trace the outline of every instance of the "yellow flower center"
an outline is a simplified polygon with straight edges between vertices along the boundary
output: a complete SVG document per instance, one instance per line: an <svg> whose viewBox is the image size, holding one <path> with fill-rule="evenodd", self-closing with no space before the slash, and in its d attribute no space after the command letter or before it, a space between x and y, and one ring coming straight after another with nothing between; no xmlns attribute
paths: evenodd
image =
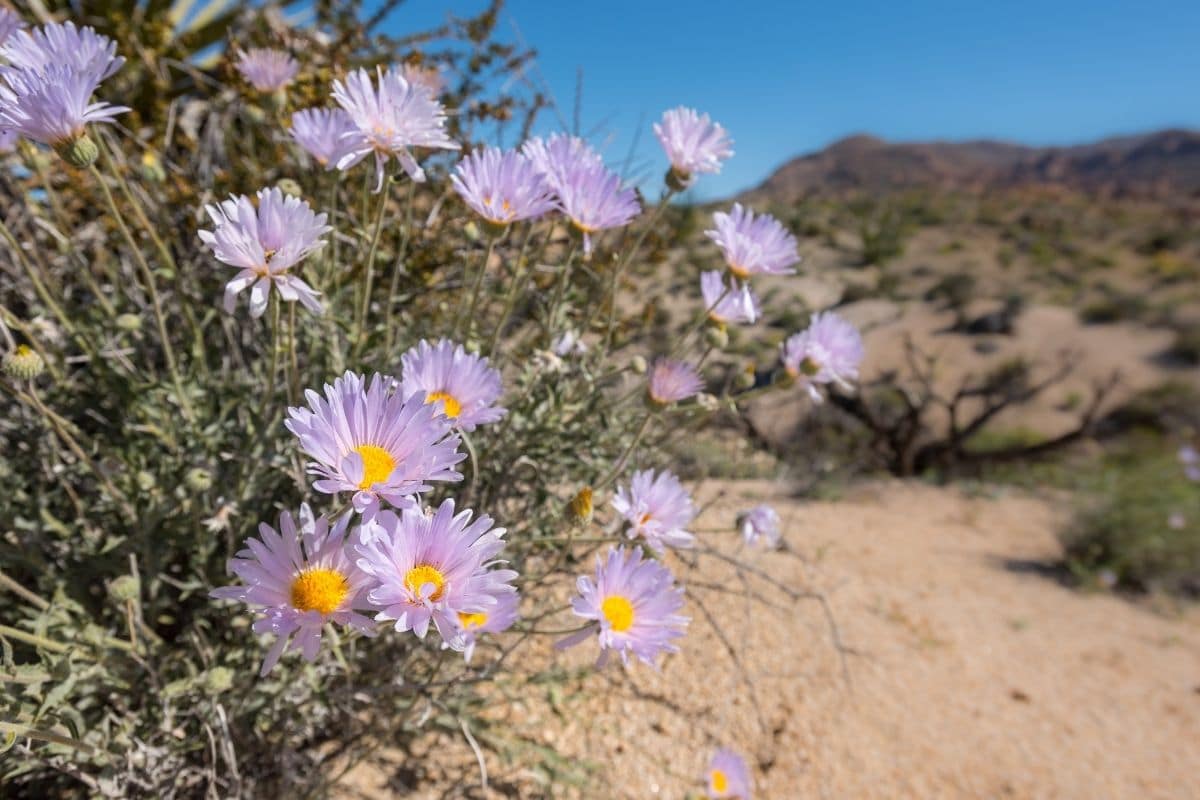
<svg viewBox="0 0 1200 800"><path fill-rule="evenodd" d="M724 794L728 789L728 779L725 773L719 769L712 769L710 777L711 787L713 792L719 794Z"/></svg>
<svg viewBox="0 0 1200 800"><path fill-rule="evenodd" d="M426 598L434 602L439 601L444 594L445 576L436 568L427 564L419 564L407 571L404 580L405 586L415 595L420 595L421 589L426 584L433 584L436 589Z"/></svg>
<svg viewBox="0 0 1200 800"><path fill-rule="evenodd" d="M821 367L817 362L807 355L802 361L799 366L800 371L805 375L810 377L814 376L820 371Z"/></svg>
<svg viewBox="0 0 1200 800"><path fill-rule="evenodd" d="M487 621L487 614L484 612L474 612L470 613L461 611L457 613L461 624L464 629L469 629L482 627Z"/></svg>
<svg viewBox="0 0 1200 800"><path fill-rule="evenodd" d="M25 358L29 356L33 353L32 348L28 345L22 344L17 346L16 351L16 356L19 357Z"/></svg>
<svg viewBox="0 0 1200 800"><path fill-rule="evenodd" d="M649 513L644 513L641 517L638 523L639 526L642 526L652 519L652 515Z"/></svg>
<svg viewBox="0 0 1200 800"><path fill-rule="evenodd" d="M396 466L396 461L388 451L376 445L364 444L354 448L354 452L359 454L363 462L363 476L358 489L367 490L377 483L386 481Z"/></svg>
<svg viewBox="0 0 1200 800"><path fill-rule="evenodd" d="M632 604L627 598L617 595L612 595L604 599L601 605L601 612L615 632L625 632L633 625L634 611Z"/></svg>
<svg viewBox="0 0 1200 800"><path fill-rule="evenodd" d="M744 280L751 277L751 273L747 270L739 265L733 264L728 264L729 269L732 274L737 277Z"/></svg>
<svg viewBox="0 0 1200 800"><path fill-rule="evenodd" d="M461 404L457 399L445 391L429 392L424 403L428 404L441 401L443 406L443 411L447 417L453 419L460 415L462 409Z"/></svg>
<svg viewBox="0 0 1200 800"><path fill-rule="evenodd" d="M342 573L328 568L312 568L302 572L293 579L290 589L291 606L300 611L317 611L327 616L337 609L345 599L350 589L347 579Z"/></svg>

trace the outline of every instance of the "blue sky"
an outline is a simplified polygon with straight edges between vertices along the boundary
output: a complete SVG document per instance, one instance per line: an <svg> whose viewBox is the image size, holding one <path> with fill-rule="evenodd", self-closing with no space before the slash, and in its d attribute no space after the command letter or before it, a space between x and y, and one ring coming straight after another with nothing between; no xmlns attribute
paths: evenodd
<svg viewBox="0 0 1200 800"><path fill-rule="evenodd" d="M999 138L1037 144L1064 144L1169 126L1200 127L1200 2L1075 2L839 2L799 3L780 0L593 2L509 0L500 29L505 38L520 36L538 51L539 70L570 119L578 69L583 69L583 128L601 127L606 156L616 165L624 161L639 125L644 129L636 147L639 163L650 165L656 180L665 163L648 127L664 109L683 103L708 112L732 132L737 153L719 176L706 176L696 194L705 199L727 196L758 183L783 161L852 133L867 132L897 140ZM438 23L450 10L463 15L487 5L480 0L406 0L387 23L394 33ZM547 115L545 129L556 127Z"/></svg>

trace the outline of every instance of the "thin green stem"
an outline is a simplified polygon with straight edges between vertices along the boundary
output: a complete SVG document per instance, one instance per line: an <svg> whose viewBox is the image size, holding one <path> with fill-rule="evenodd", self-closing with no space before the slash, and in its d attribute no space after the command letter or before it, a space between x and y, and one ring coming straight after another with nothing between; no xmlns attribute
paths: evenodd
<svg viewBox="0 0 1200 800"><path fill-rule="evenodd" d="M601 358L606 357L610 349L616 321L617 293L621 276L640 248L668 205L675 192L668 187L664 192L658 204L639 235L633 246L625 255L613 270L608 294L609 310L603 345L601 349ZM593 317L589 317L588 324L589 328Z"/></svg>
<svg viewBox="0 0 1200 800"><path fill-rule="evenodd" d="M65 653L71 648L67 645L15 628L0 623L0 637L20 641L50 652Z"/></svg>
<svg viewBox="0 0 1200 800"><path fill-rule="evenodd" d="M287 378L288 402L292 406L296 405L300 393L297 342L296 309L296 302L291 302L288 308L288 345Z"/></svg>
<svg viewBox="0 0 1200 800"><path fill-rule="evenodd" d="M102 752L93 746L81 741L49 731L33 728L23 724L0 721L0 733L11 734L20 737L33 739L78 750L92 756Z"/></svg>
<svg viewBox="0 0 1200 800"><path fill-rule="evenodd" d="M465 307L461 306L452 333L452 338L456 337L461 323L465 318L467 327L465 335L469 339L474 326L474 314L480 291L497 243L501 235L490 235L486 250L475 277L470 294L468 303Z"/></svg>
<svg viewBox="0 0 1200 800"><path fill-rule="evenodd" d="M280 304L281 300L277 297L270 298L271 307L270 338L271 342L270 359L267 380L267 390L264 394L259 416L265 420L274 398L280 348Z"/></svg>
<svg viewBox="0 0 1200 800"><path fill-rule="evenodd" d="M0 586L7 589L41 610L45 610L50 607L50 603L25 587L1 571L0 572Z"/></svg>
<svg viewBox="0 0 1200 800"><path fill-rule="evenodd" d="M385 315L390 315L395 307L396 297L399 287L400 277L405 268L404 262L407 256L413 225L413 211L416 182L409 180L405 204L404 224L390 284L387 304L385 308ZM387 328L385 353L391 353L394 342L394 336L398 326L388 324Z"/></svg>
<svg viewBox="0 0 1200 800"><path fill-rule="evenodd" d="M365 276L362 301L356 323L353 353L356 357L361 351L367 337L366 326L366 320L370 304L374 274L374 263L381 234L389 193L390 185L385 179L385 187L381 189L370 247L365 264Z"/></svg>
<svg viewBox="0 0 1200 800"><path fill-rule="evenodd" d="M46 288L40 279L38 272L30 262L7 224L0 217L0 233L11 247L16 259L21 265L40 299L51 311L62 326L76 341L80 346L90 357L95 358L96 352L89 342L79 334L73 323Z"/></svg>
<svg viewBox="0 0 1200 800"><path fill-rule="evenodd" d="M594 491L599 491L605 488L619 476L629 458L640 443L655 414L651 412L646 415L633 438L611 470L599 481L594 484Z"/></svg>
<svg viewBox="0 0 1200 800"><path fill-rule="evenodd" d="M492 356L494 352L500 336L511 315L523 284L527 273L527 252L528 246L533 236L534 224L530 222L518 254L516 262L516 271L512 282L507 293L501 315L489 339L486 351L487 356Z"/></svg>
<svg viewBox="0 0 1200 800"><path fill-rule="evenodd" d="M559 275L554 297L550 308L546 323L546 329L547 335L552 337L555 330L555 322L566 292L566 288L570 281L575 258L578 251L578 245L572 244Z"/></svg>

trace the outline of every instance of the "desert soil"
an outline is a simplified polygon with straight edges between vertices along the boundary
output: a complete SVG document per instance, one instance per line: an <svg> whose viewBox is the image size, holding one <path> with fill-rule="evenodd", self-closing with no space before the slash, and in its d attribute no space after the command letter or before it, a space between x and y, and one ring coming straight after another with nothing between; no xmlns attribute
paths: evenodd
<svg viewBox="0 0 1200 800"><path fill-rule="evenodd" d="M432 742L420 757L445 761L441 786L408 786L412 765L393 753L349 773L341 797L504 797L685 798L702 796L705 760L716 745L743 751L752 765L758 798L1183 798L1200 796L1200 609L1159 609L1146 602L1067 587L1050 567L1060 553L1055 534L1066 518L1060 502L1001 490L975 497L957 489L896 482L861 485L837 502L799 502L786 497L781 486L759 482L711 484L700 492L714 501L704 516L706 529L730 525L737 510L767 499L781 512L791 553L740 549L735 536L705 533L704 542L789 586L819 592L827 599L847 654L841 658L818 600L789 601L772 589L751 600L746 588L764 585L752 575L744 582L727 562L707 556L687 580L710 584L688 604L693 621L680 654L669 658L661 670L612 668L559 690L528 686L528 696L501 717L512 730L563 755L563 773L591 771L588 788L544 787L545 775L488 757L492 789L482 794L473 756L461 739ZM557 658L568 667L586 667L596 653L581 647ZM701 610L701 602L739 656L736 664Z"/></svg>

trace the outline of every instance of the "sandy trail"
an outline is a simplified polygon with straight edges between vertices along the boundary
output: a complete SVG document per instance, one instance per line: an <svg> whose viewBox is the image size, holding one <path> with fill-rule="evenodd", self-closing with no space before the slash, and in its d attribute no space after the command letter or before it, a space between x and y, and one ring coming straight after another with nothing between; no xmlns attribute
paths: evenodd
<svg viewBox="0 0 1200 800"><path fill-rule="evenodd" d="M805 560L787 554L745 551L739 555L781 582L827 593L844 641L859 654L848 656L848 686L819 606L814 601L752 603L731 567L712 558L692 577L733 591L702 591L700 599L742 655L737 668L696 605L684 650L657 673L645 668L590 676L580 692L562 695L536 691L506 718L508 725L578 761L597 765L597 778L582 796L601 798L686 798L703 791L699 778L711 748L722 744L738 748L752 761L758 798L858 797L1182 798L1200 796L1200 610L1168 617L1115 597L1067 589L1041 567L1059 552L1054 533L1065 517L1049 502L1025 496L970 497L958 490L892 482L862 486L840 502L796 503L768 483L728 483L706 518L706 528L731 522L735 511L767 497L785 518L788 542ZM344 796L483 796L464 789L410 793L396 774L402 764L386 759L353 772ZM520 765L493 763L493 785L508 788L491 796L575 796L557 789L550 795ZM580 648L559 660L583 667L594 656ZM708 535L726 553L737 549L734 536ZM474 763L465 746L443 742L437 751L460 750L463 764Z"/></svg>

